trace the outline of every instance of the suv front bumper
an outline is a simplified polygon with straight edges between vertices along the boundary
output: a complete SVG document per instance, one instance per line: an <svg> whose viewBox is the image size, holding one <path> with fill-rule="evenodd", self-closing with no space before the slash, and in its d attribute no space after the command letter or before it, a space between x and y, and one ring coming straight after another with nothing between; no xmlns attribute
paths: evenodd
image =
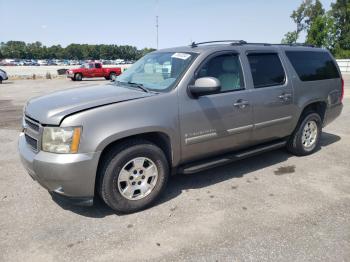
<svg viewBox="0 0 350 262"><path fill-rule="evenodd" d="M19 137L18 148L22 163L25 168L31 177L50 192L64 197L71 202L77 203L83 205L92 205L94 195L96 171L97 169L100 152L73 154L58 154L41 151L35 153L33 150L27 143L22 132Z"/></svg>

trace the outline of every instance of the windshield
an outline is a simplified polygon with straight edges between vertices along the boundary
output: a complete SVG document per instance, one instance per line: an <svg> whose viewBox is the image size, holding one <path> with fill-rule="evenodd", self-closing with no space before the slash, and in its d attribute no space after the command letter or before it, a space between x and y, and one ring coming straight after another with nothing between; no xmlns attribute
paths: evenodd
<svg viewBox="0 0 350 262"><path fill-rule="evenodd" d="M161 52L155 52L147 55L140 59L122 74L117 77L117 83L130 83L142 85L144 88L159 92L164 92L170 90L177 81L182 75L186 69L193 60L196 55L189 53Z"/></svg>

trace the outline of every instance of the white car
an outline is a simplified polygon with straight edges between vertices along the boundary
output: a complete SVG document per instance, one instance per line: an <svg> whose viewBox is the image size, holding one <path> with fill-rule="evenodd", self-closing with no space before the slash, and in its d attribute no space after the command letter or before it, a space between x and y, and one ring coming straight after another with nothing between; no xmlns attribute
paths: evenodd
<svg viewBox="0 0 350 262"><path fill-rule="evenodd" d="M8 78L7 73L3 70L0 69L0 83L1 85L3 80L7 80Z"/></svg>
<svg viewBox="0 0 350 262"><path fill-rule="evenodd" d="M48 64L47 60L38 60L37 63L41 66L47 66Z"/></svg>

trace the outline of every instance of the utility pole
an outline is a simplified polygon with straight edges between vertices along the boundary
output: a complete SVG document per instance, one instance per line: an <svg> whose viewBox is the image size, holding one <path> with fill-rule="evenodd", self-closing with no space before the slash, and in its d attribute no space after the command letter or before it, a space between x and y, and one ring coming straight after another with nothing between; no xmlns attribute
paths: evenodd
<svg viewBox="0 0 350 262"><path fill-rule="evenodd" d="M159 47L159 39L158 26L159 28L158 19L158 14L156 17L156 41L157 51Z"/></svg>

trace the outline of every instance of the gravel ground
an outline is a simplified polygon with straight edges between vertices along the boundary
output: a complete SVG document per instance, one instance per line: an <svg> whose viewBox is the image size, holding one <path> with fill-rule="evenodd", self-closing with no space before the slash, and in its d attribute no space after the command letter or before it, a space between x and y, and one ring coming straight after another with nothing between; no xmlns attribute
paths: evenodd
<svg viewBox="0 0 350 262"><path fill-rule="evenodd" d="M295 157L281 150L271 152L226 166L193 175L179 175L171 178L167 191L154 207L139 213L120 216L116 215L100 201L93 207L76 207L52 200L49 194L26 174L20 163L16 147L23 105L28 98L56 90L77 86L105 83L106 81L96 80L72 82L65 79L49 80L26 80L7 82L0 87L0 261L207 261L350 261L350 76L345 75L346 91L343 115L324 130L319 151L309 157Z"/></svg>

